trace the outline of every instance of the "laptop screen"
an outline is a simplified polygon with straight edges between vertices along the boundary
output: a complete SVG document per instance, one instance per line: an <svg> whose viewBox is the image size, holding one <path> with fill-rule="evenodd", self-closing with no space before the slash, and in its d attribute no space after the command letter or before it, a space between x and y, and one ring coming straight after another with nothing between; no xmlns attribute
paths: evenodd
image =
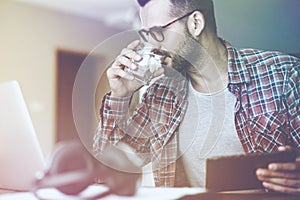
<svg viewBox="0 0 300 200"><path fill-rule="evenodd" d="M1 162L0 171L0 188L4 189L25 191L28 190L36 172L44 168L45 163L43 155L28 111L19 85L17 81L12 81L0 84L0 164Z"/></svg>

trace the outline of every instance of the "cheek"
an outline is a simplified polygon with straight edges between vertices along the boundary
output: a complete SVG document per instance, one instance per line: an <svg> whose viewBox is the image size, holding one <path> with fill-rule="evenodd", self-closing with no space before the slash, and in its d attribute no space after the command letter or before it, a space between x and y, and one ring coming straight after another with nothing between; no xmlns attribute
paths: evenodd
<svg viewBox="0 0 300 200"><path fill-rule="evenodd" d="M162 46L167 50L171 52L173 52L177 50L183 42L185 38L185 35L181 32L170 31L166 31L165 34L165 40L163 42Z"/></svg>

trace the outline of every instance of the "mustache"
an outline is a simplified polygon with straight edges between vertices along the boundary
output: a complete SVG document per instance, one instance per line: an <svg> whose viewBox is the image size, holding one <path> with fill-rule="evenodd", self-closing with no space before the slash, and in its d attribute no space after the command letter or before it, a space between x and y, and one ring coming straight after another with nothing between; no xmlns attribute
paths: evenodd
<svg viewBox="0 0 300 200"><path fill-rule="evenodd" d="M186 60L174 52L172 53L166 50L153 48L151 51L154 54L161 56L161 63L163 68L164 68L166 77L181 78L186 76L187 71L190 67L191 64Z"/></svg>
<svg viewBox="0 0 300 200"><path fill-rule="evenodd" d="M152 50L151 52L160 56L172 58L172 57L171 53L165 50L161 49L155 49L157 48L153 49Z"/></svg>

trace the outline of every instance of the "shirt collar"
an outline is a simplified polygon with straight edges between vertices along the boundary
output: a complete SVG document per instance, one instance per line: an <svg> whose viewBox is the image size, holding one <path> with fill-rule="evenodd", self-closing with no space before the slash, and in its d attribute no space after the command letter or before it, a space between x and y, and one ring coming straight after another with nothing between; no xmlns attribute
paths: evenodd
<svg viewBox="0 0 300 200"><path fill-rule="evenodd" d="M238 50L233 47L232 47L230 43L224 40L223 41L228 53L228 71L229 83L237 84L238 83L248 83L250 82L250 78L247 66L247 63Z"/></svg>
<svg viewBox="0 0 300 200"><path fill-rule="evenodd" d="M238 50L233 47L232 47L230 43L224 40L222 40L227 50L228 54L228 72L229 84L248 83L250 82L250 78L247 66L247 63ZM173 91L177 91L175 92L185 99L187 92L188 81L186 77L178 73L178 74L174 75L177 77L168 78L164 79L164 77L160 82L163 80L164 84L169 86L167 87Z"/></svg>

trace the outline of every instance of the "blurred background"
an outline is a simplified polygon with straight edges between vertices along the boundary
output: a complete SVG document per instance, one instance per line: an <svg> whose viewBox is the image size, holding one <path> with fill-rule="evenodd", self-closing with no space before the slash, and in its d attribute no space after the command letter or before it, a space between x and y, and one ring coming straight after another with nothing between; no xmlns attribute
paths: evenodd
<svg viewBox="0 0 300 200"><path fill-rule="evenodd" d="M12 80L17 80L21 87L39 140L45 155L49 154L54 144L59 141L66 140L76 137L76 130L73 123L71 103L72 89L76 74L85 57L99 44L116 34L139 27L138 8L135 0L0 0L0 82ZM294 54L300 53L300 22L300 0L249 0L245 1L237 0L214 0L219 35L237 47L248 47L269 50L274 50ZM112 53L118 52L118 48L109 47L95 59L95 64L101 71L108 66L102 64L110 61ZM103 82L99 83L97 90L99 97L109 90L103 77ZM96 104L100 104L100 99L96 98Z"/></svg>

